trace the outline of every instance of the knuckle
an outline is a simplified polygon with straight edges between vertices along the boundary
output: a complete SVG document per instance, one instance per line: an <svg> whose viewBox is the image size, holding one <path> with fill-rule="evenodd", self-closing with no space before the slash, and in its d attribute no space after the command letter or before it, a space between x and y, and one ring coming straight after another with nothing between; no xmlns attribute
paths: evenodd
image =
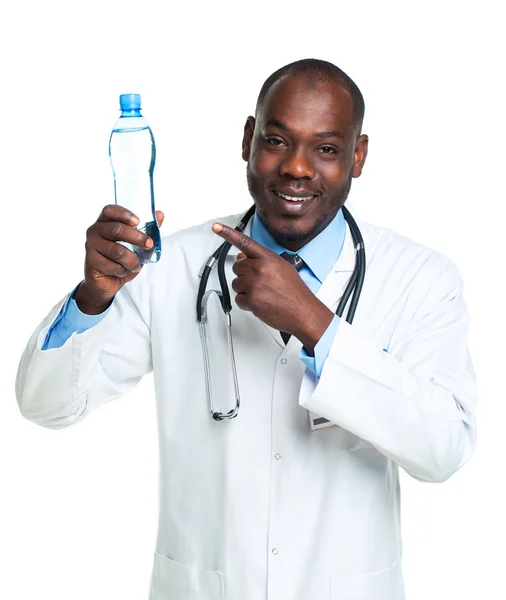
<svg viewBox="0 0 506 600"><path fill-rule="evenodd" d="M117 222L113 222L111 226L111 232L114 237L118 238L122 235L124 227L123 223Z"/></svg>
<svg viewBox="0 0 506 600"><path fill-rule="evenodd" d="M116 261L120 260L124 257L125 253L125 247L119 244L115 244L111 251L111 258Z"/></svg>
<svg viewBox="0 0 506 600"><path fill-rule="evenodd" d="M243 249L247 249L250 245L250 239L246 237L241 237L239 241L239 246L241 250Z"/></svg>
<svg viewBox="0 0 506 600"><path fill-rule="evenodd" d="M104 207L102 211L102 212L105 216L110 217L113 215L115 209L115 205L113 204L109 204L105 206Z"/></svg>
<svg viewBox="0 0 506 600"><path fill-rule="evenodd" d="M132 271L136 272L141 269L142 265L139 261L138 257L134 254L133 256L128 255L128 259L129 259L125 265L130 271Z"/></svg>

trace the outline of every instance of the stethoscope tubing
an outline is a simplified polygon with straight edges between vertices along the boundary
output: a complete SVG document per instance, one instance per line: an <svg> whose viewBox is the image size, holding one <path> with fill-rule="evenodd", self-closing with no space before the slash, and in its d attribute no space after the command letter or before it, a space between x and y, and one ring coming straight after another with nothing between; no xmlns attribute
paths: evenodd
<svg viewBox="0 0 506 600"><path fill-rule="evenodd" d="M345 307L352 292L353 294L346 318L346 322L352 324L362 289L365 276L366 259L365 256L365 248L362 236L359 227L347 208L343 205L342 209L344 217L350 229L356 252L356 262L354 270L341 299L337 309L336 314L341 318Z"/></svg>
<svg viewBox="0 0 506 600"><path fill-rule="evenodd" d="M231 246L231 242L225 241L209 258L202 271L197 297L197 320L200 324L202 320L202 300L206 290L209 277L215 262L218 261L218 274L221 291L220 301L225 314L229 314L232 309L229 291L224 268L225 260ZM235 228L237 231L242 232L253 215L257 205L253 205L243 216Z"/></svg>
<svg viewBox="0 0 506 600"><path fill-rule="evenodd" d="M336 310L336 314L341 317L352 292L353 294L346 318L347 322L352 324L364 282L366 262L364 242L359 227L347 208L342 206L343 215L350 229L356 252L356 262L354 270ZM230 294L225 273L225 261L231 246L231 242L225 241L209 258L203 269L197 297L197 320L200 324L202 317L202 300L206 290L209 277L215 262L218 261L218 275L221 291L220 301L225 314L229 314L232 309ZM242 233L255 211L257 205L253 205L243 216L235 229Z"/></svg>
<svg viewBox="0 0 506 600"><path fill-rule="evenodd" d="M208 259L199 274L200 280L197 296L197 303L196 308L204 357L206 387L210 411L214 420L219 421L236 417L238 413L240 404L240 397L233 345L231 315L232 308L229 289L225 273L225 261L231 246L231 242L225 241ZM211 371L206 332L207 314L206 307L209 296L215 292L218 297L227 320L227 333L231 367L233 377L236 400L236 407L227 413L215 412L213 405L211 377ZM359 227L347 208L343 206L342 209L344 217L350 229L356 253L355 267L336 310L336 314L341 317L351 295L351 300L346 319L350 325L353 321L365 278L366 259L364 243ZM211 290L206 292L209 276L216 262L218 262L218 275L221 291ZM256 205L253 205L243 216L235 228L239 232L243 231L256 210Z"/></svg>

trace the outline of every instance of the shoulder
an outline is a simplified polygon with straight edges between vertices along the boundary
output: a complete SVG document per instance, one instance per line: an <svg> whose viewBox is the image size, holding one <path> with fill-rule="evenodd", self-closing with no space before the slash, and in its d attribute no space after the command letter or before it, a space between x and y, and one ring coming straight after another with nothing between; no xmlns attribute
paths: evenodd
<svg viewBox="0 0 506 600"><path fill-rule="evenodd" d="M362 220L356 219L363 236L366 255L367 268L374 269L383 269L391 274L396 273L404 279L411 280L413 284L418 283L428 287L432 285L441 286L448 288L462 288L462 280L459 270L452 260L437 250L415 241L391 229L378 226Z"/></svg>

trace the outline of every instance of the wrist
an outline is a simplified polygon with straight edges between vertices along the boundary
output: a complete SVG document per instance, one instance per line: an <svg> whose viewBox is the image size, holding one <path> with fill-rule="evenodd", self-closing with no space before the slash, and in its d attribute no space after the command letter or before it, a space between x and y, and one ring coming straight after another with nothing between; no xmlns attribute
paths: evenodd
<svg viewBox="0 0 506 600"><path fill-rule="evenodd" d="M305 308L302 314L303 318L301 323L297 330L292 333L299 339L310 356L314 356L314 349L333 320L335 316L333 312L318 299L314 298L315 302Z"/></svg>
<svg viewBox="0 0 506 600"><path fill-rule="evenodd" d="M85 281L82 281L77 288L72 296L76 303L79 310L83 313L89 315L98 315L105 311L110 305L113 299L105 300L97 298L88 288Z"/></svg>

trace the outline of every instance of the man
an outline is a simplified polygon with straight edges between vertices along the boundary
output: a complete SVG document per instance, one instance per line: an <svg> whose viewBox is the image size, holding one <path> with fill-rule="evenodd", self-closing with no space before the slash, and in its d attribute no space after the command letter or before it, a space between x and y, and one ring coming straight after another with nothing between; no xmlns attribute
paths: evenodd
<svg viewBox="0 0 506 600"><path fill-rule="evenodd" d="M158 414L161 470L159 532L151 581L151 600L324 600L403 600L399 503L399 467L421 481L443 482L470 458L475 444L475 379L466 346L468 322L459 273L449 260L392 232L359 221L367 258L366 277L352 324L334 314L355 267L355 247L342 211L353 177L359 177L366 159L368 138L361 133L364 105L361 93L351 79L332 63L305 59L281 68L263 84L254 117L247 118L243 140L248 186L257 210L242 234L234 230L240 214L193 227L164 238L162 260L140 270L136 256L116 241L150 246L127 207L107 206L87 233L85 277L75 291L55 306L31 337L21 361L17 381L17 397L23 416L47 427L60 428L80 421L96 408L132 389L144 374L153 370ZM232 244L224 269L237 308L232 311L234 351L241 405L236 419L214 420L209 412L205 368L195 310L201 265L218 248L219 236ZM210 300L207 308L211 381L215 413L233 411L235 395L222 307ZM220 289L215 270L209 278L209 289Z"/></svg>

